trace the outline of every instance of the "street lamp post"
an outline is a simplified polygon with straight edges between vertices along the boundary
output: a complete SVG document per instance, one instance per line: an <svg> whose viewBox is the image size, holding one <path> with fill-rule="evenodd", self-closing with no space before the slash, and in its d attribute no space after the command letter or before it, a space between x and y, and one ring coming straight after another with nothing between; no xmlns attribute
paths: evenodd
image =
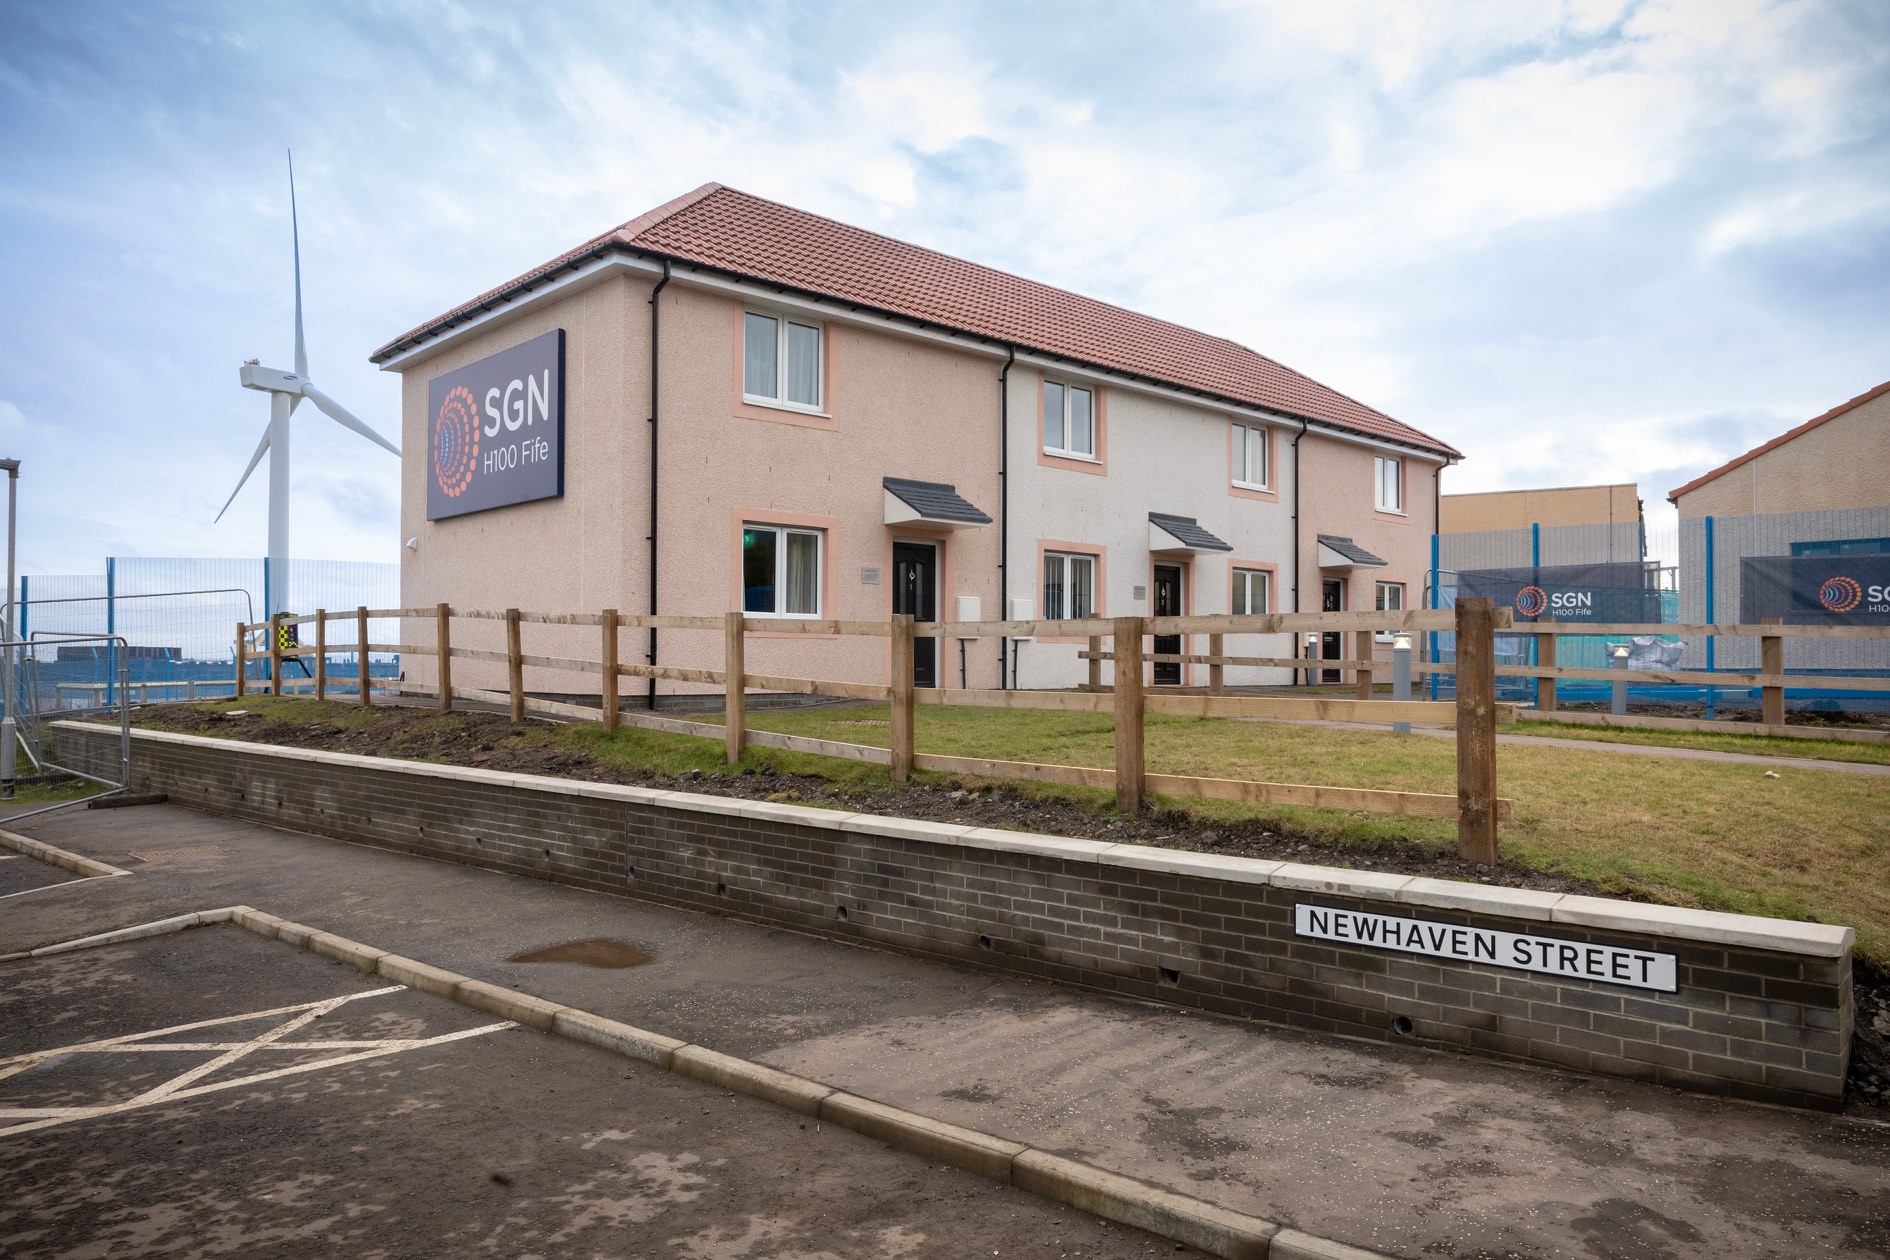
<svg viewBox="0 0 1890 1260"><path fill-rule="evenodd" d="M17 729L15 716L17 640L15 612L16 586L15 547L17 488L20 460L0 458L0 469L4 469L8 478L6 587L4 631L7 645L0 655L0 703L4 704L4 716L0 716L0 799L13 800L16 791Z"/></svg>

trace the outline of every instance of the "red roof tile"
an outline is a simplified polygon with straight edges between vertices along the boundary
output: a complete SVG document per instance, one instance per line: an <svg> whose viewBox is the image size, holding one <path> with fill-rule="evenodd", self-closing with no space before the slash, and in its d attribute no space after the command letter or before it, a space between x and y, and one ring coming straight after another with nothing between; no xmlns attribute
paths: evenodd
<svg viewBox="0 0 1890 1260"><path fill-rule="evenodd" d="M1236 343L710 183L628 223L393 341L370 357L378 362L458 322L471 311L496 305L524 287L594 255L621 249L642 252L799 290L1008 344L1315 421L1444 455L1459 454L1448 445Z"/></svg>

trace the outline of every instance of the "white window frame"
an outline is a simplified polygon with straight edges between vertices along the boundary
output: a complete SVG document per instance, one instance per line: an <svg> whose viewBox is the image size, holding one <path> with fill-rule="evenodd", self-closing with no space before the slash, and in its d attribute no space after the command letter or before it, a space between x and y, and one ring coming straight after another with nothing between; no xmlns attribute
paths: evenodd
<svg viewBox="0 0 1890 1260"><path fill-rule="evenodd" d="M1085 619L1096 616L1098 556L1093 553L1069 551L1045 551L1043 555L1042 585L1044 598L1043 619L1052 621ZM1070 566L1077 561L1083 562L1089 569L1088 591L1090 595L1091 607L1081 612L1072 611L1068 605L1075 585L1070 581ZM1049 606L1049 578L1053 564L1063 568L1060 596L1064 606L1054 609Z"/></svg>
<svg viewBox="0 0 1890 1260"><path fill-rule="evenodd" d="M1404 462L1402 457L1375 455L1374 470L1375 477L1374 498L1376 511L1404 515ZM1390 484L1392 496L1390 502L1386 501L1387 469L1391 472Z"/></svg>
<svg viewBox="0 0 1890 1260"><path fill-rule="evenodd" d="M1233 571L1233 588L1230 594L1230 608L1234 609L1236 615L1263 615L1270 609L1272 572L1268 570L1234 566ZM1252 605L1252 595L1256 577L1262 596L1260 609L1255 610ZM1245 614L1239 613L1238 606L1242 594L1246 597L1248 606Z"/></svg>
<svg viewBox="0 0 1890 1260"><path fill-rule="evenodd" d="M1233 421L1232 449L1233 454L1232 485L1242 489L1272 492L1270 427ZM1251 470L1251 460L1247 459L1248 443L1257 439L1261 466L1261 480L1253 480L1245 476Z"/></svg>
<svg viewBox="0 0 1890 1260"><path fill-rule="evenodd" d="M775 534L775 587L776 611L749 610L746 606L746 587L742 587L741 609L744 616L758 618L818 620L823 614L826 561L826 530L818 528L780 525L762 521L745 521L742 526L744 537L738 562L742 565L745 579L745 535L749 532L767 531ZM814 586L815 607L813 611L798 613L781 611L787 589L788 537L792 535L810 536L816 540Z"/></svg>
<svg viewBox="0 0 1890 1260"><path fill-rule="evenodd" d="M1043 446L1044 453L1054 456L1091 462L1100 462L1095 451L1098 441L1100 427L1099 402L1099 391L1092 386L1076 384L1067 380L1055 378L1045 378L1043 386L1057 385L1062 389L1063 413L1061 419L1063 442L1062 446L1052 446L1049 441L1050 419L1047 400L1044 401ZM1091 449L1086 452L1069 446L1070 426L1070 396L1073 391L1082 391L1090 396L1090 427Z"/></svg>
<svg viewBox="0 0 1890 1260"><path fill-rule="evenodd" d="M1402 582L1376 581L1374 585L1374 607L1376 611L1404 611L1407 584ZM1385 607L1385 594L1387 590L1395 590L1398 594L1398 606L1394 609ZM1382 631L1375 634L1374 643L1387 644L1393 642L1394 636L1392 632Z"/></svg>
<svg viewBox="0 0 1890 1260"><path fill-rule="evenodd" d="M744 307L742 326L741 382L744 403L816 415L825 415L825 328L823 323L790 316L781 311ZM816 401L810 405L787 399L788 330L792 325L814 331L818 339L816 357ZM775 376L776 394L772 396L751 394L747 387L747 344L749 315L775 321Z"/></svg>

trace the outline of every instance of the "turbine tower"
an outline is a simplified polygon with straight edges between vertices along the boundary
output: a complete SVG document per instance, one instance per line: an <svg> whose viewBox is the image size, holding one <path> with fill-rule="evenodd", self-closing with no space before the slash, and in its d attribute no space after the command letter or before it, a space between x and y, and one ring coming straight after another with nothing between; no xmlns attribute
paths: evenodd
<svg viewBox="0 0 1890 1260"><path fill-rule="evenodd" d="M294 373L266 367L253 359L239 369L242 386L270 394L270 423L231 495L215 518L219 522L266 452L270 457L267 555L269 575L266 613L288 612L287 581L289 546L290 418L304 397L336 422L364 436L398 457L401 450L320 390L309 379L304 335L299 250L299 225L296 214L292 154L289 159L295 292Z"/></svg>

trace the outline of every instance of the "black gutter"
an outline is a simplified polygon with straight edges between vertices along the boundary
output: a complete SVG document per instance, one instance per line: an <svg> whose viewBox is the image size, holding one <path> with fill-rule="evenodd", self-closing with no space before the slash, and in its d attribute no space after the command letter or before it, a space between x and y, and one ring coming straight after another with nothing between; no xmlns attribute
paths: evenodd
<svg viewBox="0 0 1890 1260"><path fill-rule="evenodd" d="M842 306L854 313L862 312L917 328L940 330L955 338L965 337L987 345L1006 345L1014 357L1016 347L985 334L815 291L613 241L604 243L568 261L515 284L461 312L370 354L369 362L379 364L525 293L567 271L575 271L614 252L663 262L666 274L672 261L694 272L710 273L773 289L777 294L801 296L817 304ZM1304 424L1315 422L1337 431L1410 451L1429 458L1463 459L1463 453L1447 447L1429 447L1401 442L1376 433L1258 403L1038 348L1026 347L1031 353L1103 375L1151 385L1177 393L1189 394L1215 404L1260 410Z"/></svg>
<svg viewBox="0 0 1890 1260"><path fill-rule="evenodd" d="M1302 559L1302 543L1300 532L1301 474L1300 443L1308 428L1308 421L1301 419L1299 432L1295 436L1292 443L1294 476L1293 482L1292 534L1291 552L1293 564L1292 591L1293 613L1300 613L1300 594ZM1299 633L1293 634L1294 656L1299 654ZM1293 684L1299 685L1302 671L1295 669L1293 673Z"/></svg>
<svg viewBox="0 0 1890 1260"><path fill-rule="evenodd" d="M650 428L649 515L648 551L649 589L648 609L652 618L658 614L658 525L660 378L660 294L672 279L669 260L663 260L663 278L654 286L650 300L652 325L650 376L651 413L649 419ZM647 663L653 667L657 664L657 628L652 624L648 630ZM653 676L648 679L646 701L648 709L655 711L657 703L657 679ZM614 680L605 680L607 685L614 685Z"/></svg>
<svg viewBox="0 0 1890 1260"><path fill-rule="evenodd" d="M1008 374L1016 359L1015 346L1009 346L1007 359L1000 375L1000 429L1001 433L1000 464L1001 497L1000 504L1000 554L999 558L1000 602L997 612L997 620L1008 620L1008 489ZM999 635L999 657L1000 689L1008 689L1008 677L1006 668L1008 639Z"/></svg>

